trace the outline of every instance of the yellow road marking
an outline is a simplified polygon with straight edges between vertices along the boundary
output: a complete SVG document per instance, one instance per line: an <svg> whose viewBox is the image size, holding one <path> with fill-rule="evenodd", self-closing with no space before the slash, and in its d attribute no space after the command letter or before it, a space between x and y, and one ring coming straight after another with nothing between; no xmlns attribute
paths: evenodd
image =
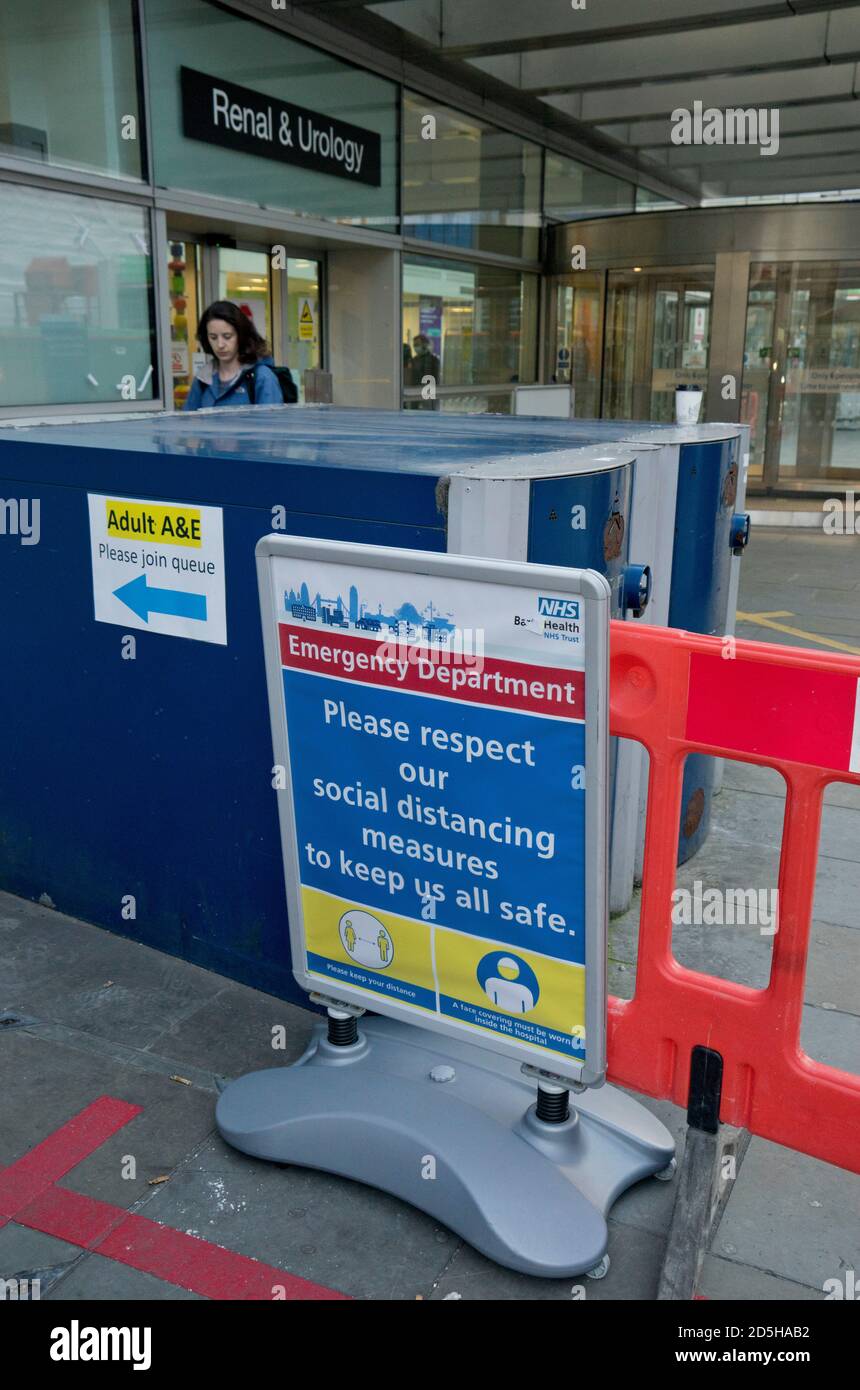
<svg viewBox="0 0 860 1390"><path fill-rule="evenodd" d="M787 611L778 611L763 613L749 613L737 611L737 620L750 622L789 635L807 640L820 645L828 646L853 655L860 655L860 647L852 646L831 638L807 631L776 621L776 619L795 616Z"/></svg>

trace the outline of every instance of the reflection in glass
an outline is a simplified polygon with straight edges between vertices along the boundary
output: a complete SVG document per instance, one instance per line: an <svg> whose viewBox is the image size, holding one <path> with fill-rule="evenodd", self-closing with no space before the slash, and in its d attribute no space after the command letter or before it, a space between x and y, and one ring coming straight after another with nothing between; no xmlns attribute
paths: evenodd
<svg viewBox="0 0 860 1390"><path fill-rule="evenodd" d="M236 201L397 232L398 124L397 85L221 6L200 0L146 0L146 26L155 184L199 192ZM381 141L381 181L379 185L300 166L267 156L223 147L184 136L179 71L181 66L232 81L256 93L287 101L377 134Z"/></svg>
<svg viewBox="0 0 860 1390"><path fill-rule="evenodd" d="M218 248L219 298L235 303L239 308L253 323L257 331L272 349L272 326L270 271L269 255L263 252Z"/></svg>
<svg viewBox="0 0 860 1390"><path fill-rule="evenodd" d="M547 151L545 172L544 209L548 218L560 222L630 213L634 211L634 185L607 173L562 156Z"/></svg>
<svg viewBox="0 0 860 1390"><path fill-rule="evenodd" d="M57 0L31 0L18 4L0 3L0 154L136 180L143 178L141 112L138 100L135 39L132 0L76 0L70 4Z"/></svg>
<svg viewBox="0 0 860 1390"><path fill-rule="evenodd" d="M539 253L541 170L541 148L464 114L406 92L403 99L404 178L402 199L403 233L414 238L535 260Z"/></svg>
<svg viewBox="0 0 860 1390"><path fill-rule="evenodd" d="M431 376L438 387L482 386L535 381L536 349L537 277L504 267L412 258L403 263L403 387L417 392ZM416 406L439 408L432 396L415 400Z"/></svg>
<svg viewBox="0 0 860 1390"><path fill-rule="evenodd" d="M126 399L149 400L155 396L155 351L152 308L152 274L147 213L139 207L5 183L0 204L0 406L102 403Z"/></svg>

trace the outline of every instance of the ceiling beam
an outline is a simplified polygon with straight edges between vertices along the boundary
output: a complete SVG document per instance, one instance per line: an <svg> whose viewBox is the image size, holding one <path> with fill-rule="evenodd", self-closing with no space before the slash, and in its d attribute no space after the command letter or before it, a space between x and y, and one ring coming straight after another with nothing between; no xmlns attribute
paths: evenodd
<svg viewBox="0 0 860 1390"><path fill-rule="evenodd" d="M857 60L860 55L860 8L844 15L841 24L831 25L823 14L767 23L744 24L711 33L706 44L686 33L554 50L547 52L474 60L476 67L535 95L543 96L557 92L612 88L639 82L670 81L689 76L728 76L751 72L782 70Z"/></svg>
<svg viewBox="0 0 860 1390"><path fill-rule="evenodd" d="M692 110L695 102L700 100L705 108L793 106L832 100L844 101L859 95L853 88L858 75L855 63L811 66L792 73L767 73L710 79L681 78L673 82L636 85L604 91L563 94L546 99L547 103L581 120L602 125L638 120L670 119L672 111L683 108Z"/></svg>
<svg viewBox="0 0 860 1390"><path fill-rule="evenodd" d="M595 4L583 10L572 10L559 0L531 0L527 6L516 0L493 0L490 14L485 4L470 4L468 0L443 0L443 50L456 57L467 58L568 47L573 43L582 45L684 32L691 34L752 21L780 21L786 18L856 8L860 0L844 0L839 6L830 0L742 0L660 0L659 5L649 5L640 0L612 0L612 22L607 23L608 7ZM384 5L393 21L408 24L416 0L400 0L399 4Z"/></svg>

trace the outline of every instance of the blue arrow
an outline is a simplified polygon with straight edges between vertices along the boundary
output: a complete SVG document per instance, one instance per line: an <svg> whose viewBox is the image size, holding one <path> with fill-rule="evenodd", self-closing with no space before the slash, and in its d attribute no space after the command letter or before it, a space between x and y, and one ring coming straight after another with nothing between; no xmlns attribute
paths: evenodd
<svg viewBox="0 0 860 1390"><path fill-rule="evenodd" d="M149 622L149 615L155 613L202 621L207 620L207 599L205 595L189 593L177 590L148 587L146 575L142 574L113 592L115 596L145 622Z"/></svg>

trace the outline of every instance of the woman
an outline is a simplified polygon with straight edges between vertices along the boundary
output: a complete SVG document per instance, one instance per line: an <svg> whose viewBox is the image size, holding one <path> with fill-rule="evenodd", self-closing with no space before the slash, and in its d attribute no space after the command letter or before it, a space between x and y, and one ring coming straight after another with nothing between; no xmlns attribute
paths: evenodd
<svg viewBox="0 0 860 1390"><path fill-rule="evenodd" d="M265 341L257 331L251 319L232 302L218 301L209 306L200 319L197 336L201 349L214 357L216 365L210 382L195 378L183 410L188 411L211 407L247 405L253 402L247 385L247 377L253 368L254 384L253 403L261 405L283 404L283 396L278 379L271 367L273 362Z"/></svg>

